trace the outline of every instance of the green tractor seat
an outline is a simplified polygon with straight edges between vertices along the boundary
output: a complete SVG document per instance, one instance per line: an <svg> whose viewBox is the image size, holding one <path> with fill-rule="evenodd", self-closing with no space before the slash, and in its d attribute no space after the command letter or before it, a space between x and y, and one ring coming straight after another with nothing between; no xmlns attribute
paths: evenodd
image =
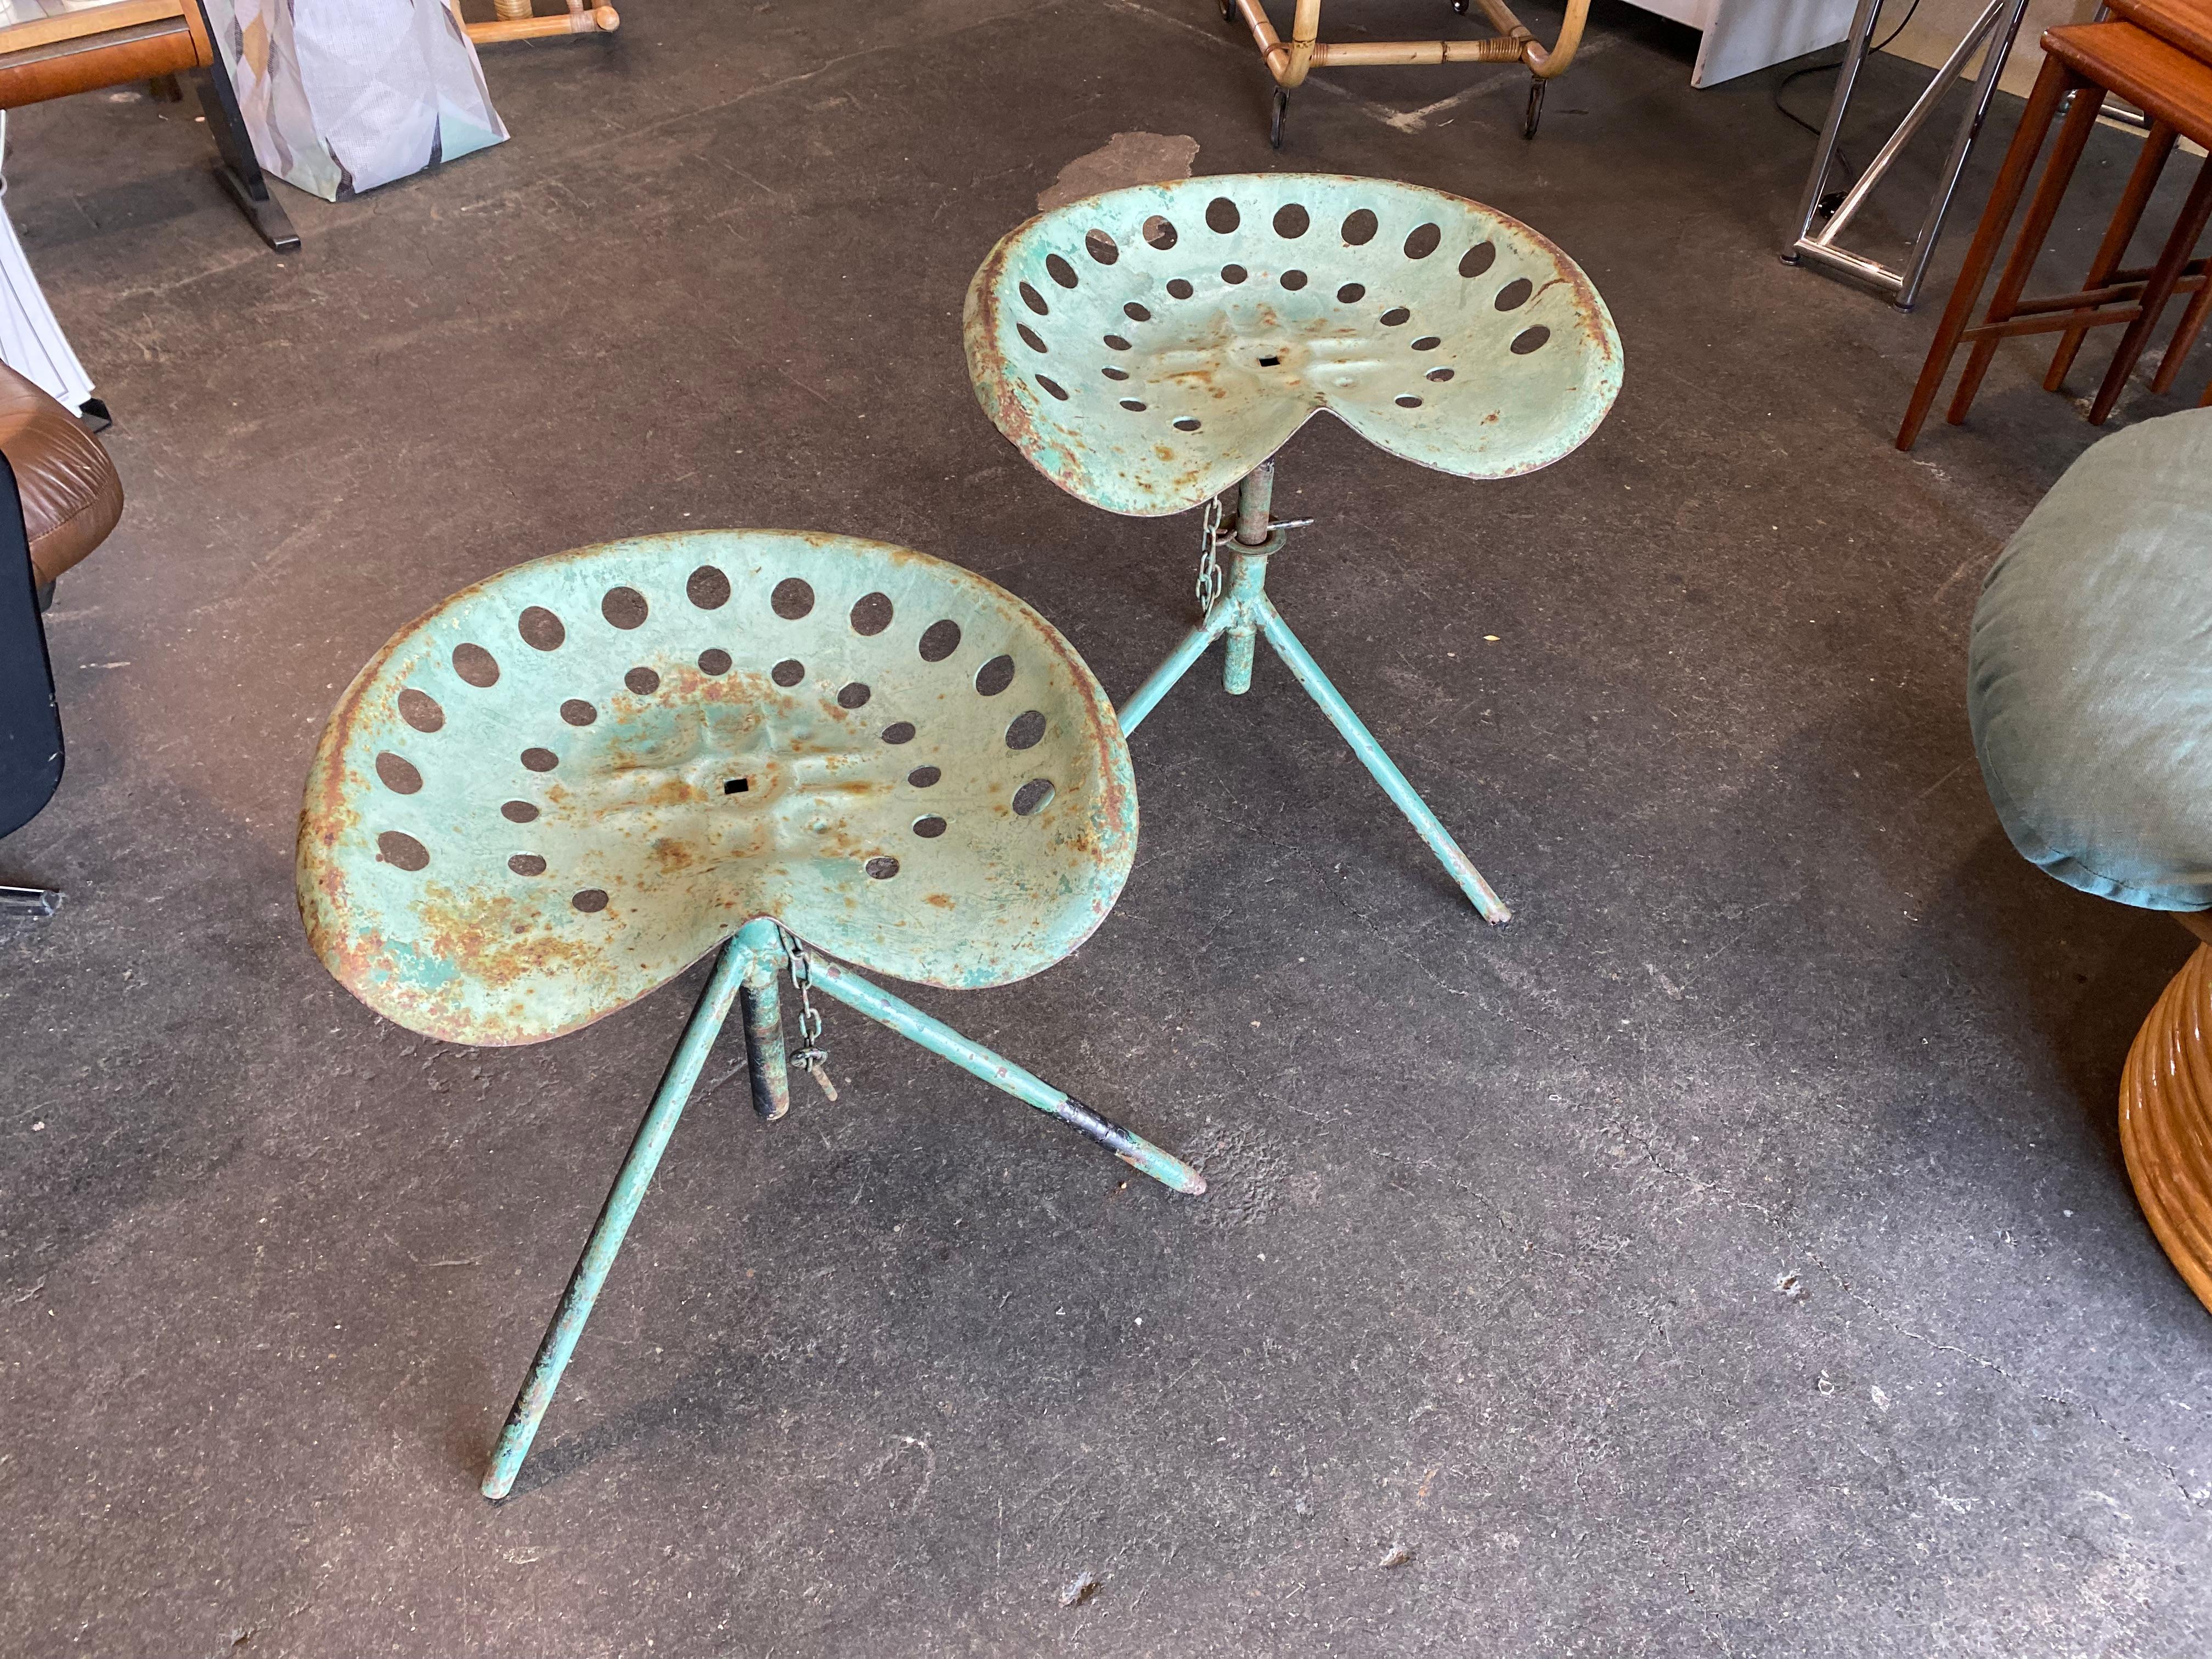
<svg viewBox="0 0 2212 1659"><path fill-rule="evenodd" d="M755 1103L770 1119L788 1109L787 1062L823 1077L811 997L802 1000L803 1053L787 1061L775 973L838 998L1083 1132L1179 1191L1205 1189L1188 1165L807 947L888 974L951 989L1000 985L1032 975L1073 951L1112 908L1134 859L1138 811L1126 746L1103 690L1066 641L1019 599L973 574L908 550L854 538L784 532L699 532L623 541L523 564L453 596L395 636L346 690L311 766L300 832L297 891L311 943L332 973L374 1010L412 1031L471 1045L536 1042L575 1030L638 1000L719 947L722 953L501 1443L486 1492L507 1492L633 1212L731 1006L742 1000Z"/></svg>

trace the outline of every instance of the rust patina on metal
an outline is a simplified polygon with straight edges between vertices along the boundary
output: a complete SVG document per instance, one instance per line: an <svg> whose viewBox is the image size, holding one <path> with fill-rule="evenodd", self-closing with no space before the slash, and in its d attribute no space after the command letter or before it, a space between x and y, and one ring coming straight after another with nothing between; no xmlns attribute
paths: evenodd
<svg viewBox="0 0 2212 1659"><path fill-rule="evenodd" d="M1326 409L1389 453L1462 477L1499 478L1537 470L1573 450L1598 427L1621 386L1621 348L1608 311L1579 267L1546 237L1473 200L1390 181L1319 173L1201 177L1105 192L1034 217L995 246L968 289L963 331L971 376L986 413L1042 472L1087 502L1121 514L1148 517L1186 510L1224 492L1272 456L1304 422Z"/></svg>
<svg viewBox="0 0 2212 1659"><path fill-rule="evenodd" d="M401 632L348 688L322 738L310 775L299 839L298 895L311 941L334 974L380 1013L424 1034L477 1045L539 1042L599 1018L665 983L755 917L770 917L831 953L903 978L956 988L1001 984L1033 974L1076 948L1110 908L1133 859L1138 817L1126 750L1108 700L1066 641L1023 602L971 573L904 549L844 538L779 532L701 532L611 544L519 566L453 597Z"/></svg>
<svg viewBox="0 0 2212 1659"><path fill-rule="evenodd" d="M1207 177L1104 192L1036 217L997 244L969 286L965 313L966 349L978 398L1003 434L1048 477L1085 501L1121 514L1152 517L1206 504L1196 627L1120 710L1123 732L1131 732L1218 638L1224 640L1224 689L1248 691L1257 641L1265 638L1486 920L1502 924L1510 913L1285 622L1265 590L1268 562L1293 526L1273 519L1273 453L1305 421L1326 409L1388 452L1464 478L1508 478L1555 462L1589 437L1621 386L1621 346L1605 305L1574 262L1529 228L1472 201L1402 184L1323 174ZM1237 485L1234 530L1223 529L1223 491Z"/></svg>

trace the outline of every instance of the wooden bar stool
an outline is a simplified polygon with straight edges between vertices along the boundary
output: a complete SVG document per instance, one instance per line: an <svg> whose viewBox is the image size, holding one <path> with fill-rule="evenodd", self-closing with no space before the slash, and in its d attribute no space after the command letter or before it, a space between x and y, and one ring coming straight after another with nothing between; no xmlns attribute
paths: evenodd
<svg viewBox="0 0 2212 1659"><path fill-rule="evenodd" d="M1919 377L1895 443L1901 451L1912 448L1958 349L1971 340L1973 349L1947 413L1951 424L1962 423L2001 339L2031 333L2063 332L2045 385L2056 389L2090 327L2125 325L2125 331L2092 405L2089 419L2099 425L2108 416L2160 314L2175 294L2201 295L2206 285L2205 263L2190 257L2212 213L2212 163L2203 168L2156 263L2145 270L2120 270L2119 262L2178 136L2212 148L2212 65L2131 22L2116 21L2051 29L2041 38L2045 60ZM2024 299L2023 290L2107 94L2118 94L2144 112L2153 125L2083 290ZM2074 97L1983 322L1968 325L2052 122L2069 94ZM2160 388L2170 384L2204 314L2202 299L2193 302L2160 370Z"/></svg>

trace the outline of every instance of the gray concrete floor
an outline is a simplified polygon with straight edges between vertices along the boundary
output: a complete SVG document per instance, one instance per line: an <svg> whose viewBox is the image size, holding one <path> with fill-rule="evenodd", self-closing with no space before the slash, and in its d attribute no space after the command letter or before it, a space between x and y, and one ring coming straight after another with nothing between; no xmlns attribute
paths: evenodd
<svg viewBox="0 0 2212 1659"><path fill-rule="evenodd" d="M2114 1087L2131 1031L2186 950L2172 925L2063 890L2010 852L1982 794L1962 715L1964 638L1980 571L2091 432L2008 349L1970 426L1887 447L1932 323L1777 261L1811 143L1769 105L1772 76L1692 94L1689 35L1607 0L1534 145L1516 137L1520 78L1494 70L1347 73L1294 100L1290 149L1266 148L1263 79L1203 0L634 0L619 40L489 52L512 143L338 207L289 195L306 247L271 257L216 193L191 109L93 96L13 116L9 207L106 398L130 511L49 618L70 767L52 807L0 849L0 873L67 888L58 918L0 931L0 1650L11 1655L1273 1654L2203 1655L2211 1637L2212 1328L2141 1222L2115 1141ZM1017 988L917 999L1206 1165L1213 1194L1175 1201L1063 1131L841 1012L830 1021L842 1097L763 1129L730 1081L688 1116L515 1497L495 1508L474 1492L484 1454L698 980L547 1048L472 1052L412 1037L356 1006L306 951L289 891L292 827L312 739L353 668L433 599L513 562L623 533L714 524L821 527L902 541L989 574L1057 621L1116 694L1131 690L1186 622L1190 523L1112 520L1055 492L981 417L966 385L956 322L969 273L1066 164L1126 131L1193 137L1201 173L1297 167L1410 179L1495 203L1564 244L1607 295L1626 344L1627 390L1592 443L1539 476L1482 486L1414 470L1317 422L1282 458L1287 508L1322 516L1278 562L1277 599L1519 913L1502 933L1480 927L1277 665L1239 702L1194 678L1139 735L1145 843L1120 908L1074 960ZM2130 147L2104 134L2053 241L2081 262ZM1339 3L1377 34L1431 28L1440 5ZM1869 125L1912 91L1902 66L1878 76Z"/></svg>

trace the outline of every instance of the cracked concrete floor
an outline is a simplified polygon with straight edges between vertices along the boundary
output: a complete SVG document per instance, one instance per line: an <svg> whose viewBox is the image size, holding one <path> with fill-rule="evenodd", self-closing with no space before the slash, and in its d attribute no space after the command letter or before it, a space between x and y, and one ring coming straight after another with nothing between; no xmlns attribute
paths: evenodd
<svg viewBox="0 0 2212 1659"><path fill-rule="evenodd" d="M2008 350L1968 427L1886 447L1932 324L1776 261L1811 143L1770 106L1774 75L1692 94L1687 33L1601 0L1590 51L1525 145L1512 74L1375 70L1300 94L1283 153L1266 148L1260 71L1202 0L635 1L619 39L488 53L513 143L349 204L291 202L306 247L270 257L216 194L189 109L87 97L15 115L8 207L106 398L131 508L49 619L71 757L61 795L0 857L70 892L58 918L1 933L0 1652L44 1655L1565 1654L2199 1656L2207 1650L2212 1328L2140 1221L2116 1147L2113 1091L2129 1037L2186 945L2171 924L2069 893L2012 854L1982 797L1960 707L1965 631L1980 570L2091 432ZM1066 166L1121 131L1195 140L1199 172L1299 167L1404 178L1487 199L1557 238L1607 295L1627 346L1627 391L1593 442L1547 472L1489 486L1419 472L1320 423L1283 456L1285 510L1322 517L1278 562L1278 601L1517 910L1510 929L1480 927L1276 665L1238 702L1196 676L1140 733L1141 860L1117 913L1074 960L1017 988L917 1000L1206 1165L1212 1196L1176 1202L1067 1134L838 1011L829 1032L844 1095L764 1130L728 1081L690 1113L514 1498L475 1496L482 1459L699 977L556 1045L471 1053L380 1024L303 948L289 890L289 837L308 750L338 684L429 602L511 562L623 533L718 523L822 527L904 542L982 570L1039 606L1125 694L1184 625L1191 526L1094 514L1032 475L974 408L956 328L968 274ZM2055 241L2084 260L2130 150L2100 134ZM1375 0L1359 24L1410 33L1440 9ZM1876 76L1869 127L1913 90L1894 65Z"/></svg>

